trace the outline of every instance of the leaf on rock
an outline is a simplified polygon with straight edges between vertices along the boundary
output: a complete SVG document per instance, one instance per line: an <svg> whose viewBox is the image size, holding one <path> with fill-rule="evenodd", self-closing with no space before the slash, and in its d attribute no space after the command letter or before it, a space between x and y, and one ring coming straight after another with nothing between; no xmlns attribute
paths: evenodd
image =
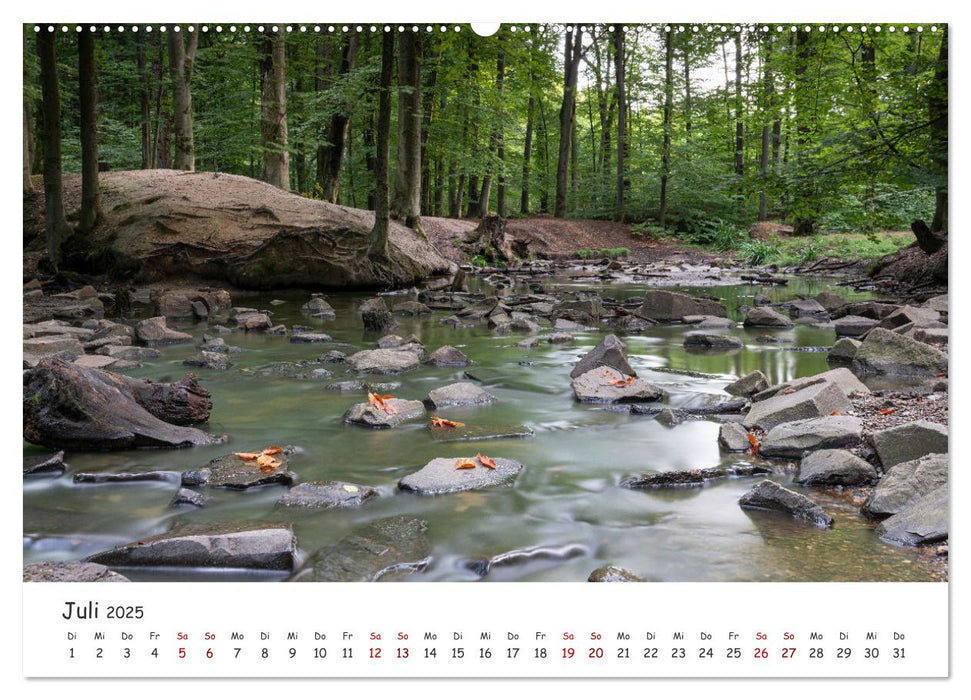
<svg viewBox="0 0 971 700"><path fill-rule="evenodd" d="M441 418L437 416L433 416L430 425L434 428L449 428L464 427L464 423Z"/></svg>
<svg viewBox="0 0 971 700"><path fill-rule="evenodd" d="M757 437L752 433L748 433L747 437L751 446L751 454L756 455L760 452L761 444Z"/></svg>
<svg viewBox="0 0 971 700"><path fill-rule="evenodd" d="M262 453L254 453L238 452L233 455L245 461L251 461L256 460L260 457Z"/></svg>
<svg viewBox="0 0 971 700"><path fill-rule="evenodd" d="M879 413L883 415L888 415L896 413L895 409L887 408L882 408L884 409L880 409Z"/></svg>
<svg viewBox="0 0 971 700"><path fill-rule="evenodd" d="M282 464L282 462L266 454L261 454L257 460L257 464L262 472L272 472L279 468Z"/></svg>
<svg viewBox="0 0 971 700"><path fill-rule="evenodd" d="M456 469L472 469L476 468L476 464L474 460L466 458L460 458L456 460Z"/></svg>
<svg viewBox="0 0 971 700"><path fill-rule="evenodd" d="M476 454L476 459L484 466L491 469L496 469L495 461L491 458L480 454Z"/></svg>

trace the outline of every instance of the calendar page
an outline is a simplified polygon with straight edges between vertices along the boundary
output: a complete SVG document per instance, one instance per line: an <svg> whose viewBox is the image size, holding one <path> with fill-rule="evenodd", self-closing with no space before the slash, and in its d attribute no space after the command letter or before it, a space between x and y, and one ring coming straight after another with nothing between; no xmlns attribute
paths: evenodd
<svg viewBox="0 0 971 700"><path fill-rule="evenodd" d="M760 18L744 7L705 18L551 8L475 24L415 11L320 6L199 14L160 7L150 21L82 9L60 16L42 7L7 33L22 63L23 311L22 676L43 687L43 679L428 679L949 678L949 583L949 23L925 10L863 22L775 11Z"/></svg>

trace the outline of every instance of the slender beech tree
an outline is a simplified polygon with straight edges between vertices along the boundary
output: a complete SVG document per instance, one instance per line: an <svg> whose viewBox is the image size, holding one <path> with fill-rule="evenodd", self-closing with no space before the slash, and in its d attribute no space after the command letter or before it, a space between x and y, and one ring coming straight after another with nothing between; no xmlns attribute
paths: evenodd
<svg viewBox="0 0 971 700"><path fill-rule="evenodd" d="M479 215L483 217L489 213L490 209L491 192L495 165L494 158L501 161L500 150L502 146L502 123L501 106L503 95L505 68L505 54L501 44L498 49L496 83L496 88L499 96L497 108L501 112L494 116L494 123L490 135L488 163L482 181L479 197ZM504 212L499 212L499 216L503 216ZM502 196L504 197L504 182Z"/></svg>
<svg viewBox="0 0 971 700"><path fill-rule="evenodd" d="M744 133L742 87L742 65L743 61L742 42L742 30L736 33L734 41L735 46L735 138L734 161L735 173L740 179L744 173Z"/></svg>
<svg viewBox="0 0 971 700"><path fill-rule="evenodd" d="M420 213L421 191L421 61L420 38L417 32L407 31L401 34L398 56L398 135L397 164L391 208L391 217L402 221L408 227L422 234Z"/></svg>
<svg viewBox="0 0 971 700"><path fill-rule="evenodd" d="M768 182L770 163L771 135L771 121L775 114L774 83L772 68L772 34L767 32L763 40L765 51L762 68L763 72L763 123L761 139L760 166L761 182L759 200L758 221L766 221L768 217Z"/></svg>
<svg viewBox="0 0 971 700"><path fill-rule="evenodd" d="M324 142L319 145L317 158L318 166L318 183L322 189L322 200L337 203L339 197L341 172L348 141L351 113L351 104L347 101L341 103L330 119L325 134ZM342 43L335 43L335 62L339 64L336 71L338 76L345 76L354 70L358 48L358 35L352 32Z"/></svg>
<svg viewBox="0 0 971 700"><path fill-rule="evenodd" d="M81 205L78 230L83 233L90 232L94 227L100 215L99 163L97 129L97 105L96 68L94 54L94 38L92 32L84 31L78 34L78 50L79 62L78 66L79 88L80 131L82 165L82 188Z"/></svg>
<svg viewBox="0 0 971 700"><path fill-rule="evenodd" d="M935 210L931 228L933 232L948 231L948 189L947 180L948 158L948 26L944 25L937 64L928 100L928 111L931 122L931 158L935 173L940 181L935 188Z"/></svg>
<svg viewBox="0 0 971 700"><path fill-rule="evenodd" d="M796 116L796 151L797 168L795 190L795 203L796 209L793 227L794 235L811 235L815 230L815 189L811 174L808 171L809 151L814 129L813 103L814 99L807 75L813 52L810 33L802 28L795 33L796 58L794 96Z"/></svg>
<svg viewBox="0 0 971 700"><path fill-rule="evenodd" d="M673 90L673 54L672 31L666 31L665 36L665 66L664 89L662 162L660 184L659 212L658 216L659 224L662 228L666 225L667 211L667 188L670 170Z"/></svg>
<svg viewBox="0 0 971 700"><path fill-rule="evenodd" d="M41 31L37 33L37 46L40 63L42 94L42 120L43 166L45 205L45 227L49 260L54 270L59 270L62 260L62 245L71 232L64 214L62 194L61 121L55 38L55 33L41 26Z"/></svg>
<svg viewBox="0 0 971 700"><path fill-rule="evenodd" d="M289 189L289 161L286 93L286 58L285 31L283 27L267 30L262 40L261 75L261 91L262 116L261 125L261 143L263 151L263 166L262 179L270 184L285 190Z"/></svg>
<svg viewBox="0 0 971 700"><path fill-rule="evenodd" d="M379 88L377 135L374 177L375 219L370 238L368 257L379 263L385 263L389 258L388 244L390 224L389 189L391 110L391 99L392 79L394 68L394 48L395 40L393 31L384 31L382 40L381 65Z"/></svg>
<svg viewBox="0 0 971 700"><path fill-rule="evenodd" d="M559 116L560 124L560 132L556 179L556 193L554 207L554 217L565 217L567 210L568 182L569 168L572 151L573 134L575 129L576 95L579 63L582 56L582 28L578 26L567 27L564 45L564 72L563 95Z"/></svg>
<svg viewBox="0 0 971 700"><path fill-rule="evenodd" d="M33 124L33 116L31 106L31 102L25 89L22 97L23 111L23 196L34 196L36 192L31 176L33 167L34 149ZM23 86L28 86L28 64L26 57L28 38L24 33L24 47L25 59L23 63Z"/></svg>
<svg viewBox="0 0 971 700"><path fill-rule="evenodd" d="M146 44L147 40L145 33L139 32L136 36L136 65L140 83L139 100L141 123L141 169L147 169L152 167L152 135L151 112L151 92L150 73L148 69Z"/></svg>
<svg viewBox="0 0 971 700"><path fill-rule="evenodd" d="M626 191L625 152L627 142L626 135L626 117L627 101L625 83L626 64L624 27L621 25L615 26L614 37L615 80L618 108L617 170L616 197L616 219L621 222L625 221Z"/></svg>
<svg viewBox="0 0 971 700"><path fill-rule="evenodd" d="M176 25L169 27L168 35L169 63L172 85L173 116L175 153L173 167L178 170L195 171L195 166L191 82L195 58L198 46L198 31L188 32L189 36L187 44L183 39L183 35L187 30L175 31L180 28Z"/></svg>

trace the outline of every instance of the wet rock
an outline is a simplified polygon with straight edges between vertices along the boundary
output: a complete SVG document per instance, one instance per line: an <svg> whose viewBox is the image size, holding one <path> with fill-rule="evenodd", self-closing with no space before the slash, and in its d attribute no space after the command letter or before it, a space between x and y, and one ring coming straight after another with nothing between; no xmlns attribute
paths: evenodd
<svg viewBox="0 0 971 700"><path fill-rule="evenodd" d="M950 492L949 485L944 485L924 496L899 513L880 523L875 530L881 539L892 543L913 546L941 541L947 539L949 534L949 508Z"/></svg>
<svg viewBox="0 0 971 700"><path fill-rule="evenodd" d="M591 370L601 366L609 367L628 376L636 376L636 372L631 367L627 359L626 346L616 335L611 334L606 336L591 350L580 359L570 373L571 380Z"/></svg>
<svg viewBox="0 0 971 700"><path fill-rule="evenodd" d="M345 353L336 350L332 350L325 353L318 358L318 361L328 363L333 363L337 364L346 362L347 356Z"/></svg>
<svg viewBox="0 0 971 700"><path fill-rule="evenodd" d="M876 328L869 332L854 356L853 367L860 372L868 373L935 376L948 371L948 357L938 349L930 345L882 328Z"/></svg>
<svg viewBox="0 0 971 700"><path fill-rule="evenodd" d="M655 418L658 422L667 427L674 427L682 423L689 418L689 415L677 409L664 408L658 413Z"/></svg>
<svg viewBox="0 0 971 700"><path fill-rule="evenodd" d="M426 568L431 554L431 545L426 535L427 527L425 522L416 518L397 516L376 521L356 530L337 542L316 551L289 580L299 582L347 582L389 580L400 579Z"/></svg>
<svg viewBox="0 0 971 700"><path fill-rule="evenodd" d="M381 297L372 297L363 301L358 308L358 313L362 314L368 311L374 311L381 312L389 310L385 299Z"/></svg>
<svg viewBox="0 0 971 700"><path fill-rule="evenodd" d="M346 362L351 369L360 373L377 374L397 374L417 369L419 365L419 356L411 352L392 349L377 349L375 350L364 350L347 357Z"/></svg>
<svg viewBox="0 0 971 700"><path fill-rule="evenodd" d="M546 340L551 344L570 344L574 342L574 337L571 333L559 332L550 335Z"/></svg>
<svg viewBox="0 0 971 700"><path fill-rule="evenodd" d="M558 546L539 546L512 550L488 558L463 560L460 565L482 577L486 576L495 567L525 566L538 561L562 561L581 556L589 556L591 552L588 547L578 544L570 544Z"/></svg>
<svg viewBox="0 0 971 700"><path fill-rule="evenodd" d="M114 358L102 355L83 355L72 361L76 366L87 369L107 369L112 367L116 364L118 360Z"/></svg>
<svg viewBox="0 0 971 700"><path fill-rule="evenodd" d="M540 341L536 338L528 338L523 340L516 343L517 347L520 347L526 349L532 349L538 347Z"/></svg>
<svg viewBox="0 0 971 700"><path fill-rule="evenodd" d="M849 338L840 338L832 347L827 356L827 361L831 364L838 364L851 365L857 350L862 343L859 341Z"/></svg>
<svg viewBox="0 0 971 700"><path fill-rule="evenodd" d="M84 354L84 349L81 343L76 337L69 335L53 335L40 337L28 338L23 340L23 360L26 366L35 367L41 360L56 358L71 361Z"/></svg>
<svg viewBox="0 0 971 700"><path fill-rule="evenodd" d="M424 360L424 364L433 366L444 367L458 367L472 365L471 361L466 355L456 348L446 345L439 348L433 352Z"/></svg>
<svg viewBox="0 0 971 700"><path fill-rule="evenodd" d="M54 318L67 320L96 319L104 318L104 305L97 297L82 299L77 299L71 296L39 296L23 297L23 322L28 323Z"/></svg>
<svg viewBox="0 0 971 700"><path fill-rule="evenodd" d="M224 338L216 336L204 335L202 343L198 346L201 351L210 352L215 352L227 354L234 354L243 352L243 348L236 346L229 345Z"/></svg>
<svg viewBox="0 0 971 700"><path fill-rule="evenodd" d="M912 337L916 340L923 343L939 346L947 346L949 343L949 330L946 328L918 328L913 331Z"/></svg>
<svg viewBox="0 0 971 700"><path fill-rule="evenodd" d="M640 577L626 569L612 565L608 565L594 570L589 576L587 582L642 582L646 580Z"/></svg>
<svg viewBox="0 0 971 700"><path fill-rule="evenodd" d="M703 486L707 482L715 479L763 476L771 473L770 469L761 466L751 465L736 465L725 468L721 467L691 470L676 470L650 473L629 477L621 481L621 486L626 488L639 489L690 488Z"/></svg>
<svg viewBox="0 0 971 700"><path fill-rule="evenodd" d="M404 339L400 336L396 335L387 335L378 339L377 346L382 349L395 348L400 346L404 343Z"/></svg>
<svg viewBox="0 0 971 700"><path fill-rule="evenodd" d="M684 337L683 344L685 348L694 349L729 350L740 349L745 346L739 339L732 336L697 331L687 333Z"/></svg>
<svg viewBox="0 0 971 700"><path fill-rule="evenodd" d="M727 309L723 303L709 299L695 297L685 294L661 290L650 290L645 293L643 302L639 310L640 315L661 323L668 323L680 321L684 316L702 315L720 317L727 317Z"/></svg>
<svg viewBox="0 0 971 700"><path fill-rule="evenodd" d="M514 319L510 324L510 329L516 331L524 332L533 334L541 331L541 326L533 320L526 318L521 318L519 319Z"/></svg>
<svg viewBox="0 0 971 700"><path fill-rule="evenodd" d="M36 562L24 565L23 570L23 582L28 583L42 582L69 583L128 582L128 578L111 570L103 565L85 562Z"/></svg>
<svg viewBox="0 0 971 700"><path fill-rule="evenodd" d="M293 531L289 525L246 520L226 523L199 523L180 526L164 534L146 538L90 556L86 561L112 566L194 567L244 568L270 570L288 570L293 567L296 543Z"/></svg>
<svg viewBox="0 0 971 700"><path fill-rule="evenodd" d="M827 309L815 299L794 299L779 305L787 311L791 318L798 319L806 318L829 319Z"/></svg>
<svg viewBox="0 0 971 700"><path fill-rule="evenodd" d="M900 463L887 470L862 507L863 513L873 518L882 518L899 513L922 497L948 483L948 457L944 454L930 454L916 459Z"/></svg>
<svg viewBox="0 0 971 700"><path fill-rule="evenodd" d="M179 472L165 471L144 471L142 472L79 472L73 475L73 482L77 484L100 484L146 482L178 482L180 478Z"/></svg>
<svg viewBox="0 0 971 700"><path fill-rule="evenodd" d="M225 370L230 368L232 364L226 354L214 352L203 351L184 360L183 365L216 370Z"/></svg>
<svg viewBox="0 0 971 700"><path fill-rule="evenodd" d="M475 464L475 468L457 469L457 458L436 458L429 462L420 470L401 479L398 484L399 489L425 495L432 495L452 493L469 490L507 485L511 485L524 466L516 461L497 457L493 458L496 465L495 469L489 468L481 464L476 458L471 457Z"/></svg>
<svg viewBox="0 0 971 700"><path fill-rule="evenodd" d="M136 362L147 359L153 359L158 357L162 354L155 348L126 345L124 346L106 345L98 349L98 355L106 356L115 360L127 360Z"/></svg>
<svg viewBox="0 0 971 700"><path fill-rule="evenodd" d="M599 403L616 403L649 402L658 401L663 397L664 393L661 389L640 378L626 376L614 369L603 366L599 366L576 377L572 380L572 386L576 399L582 402ZM624 380L624 385L616 386L610 383L617 380Z"/></svg>
<svg viewBox="0 0 971 700"><path fill-rule="evenodd" d="M575 301L563 301L558 303L553 307L552 314L556 320L563 319L586 326L596 326L603 313L602 301L598 296Z"/></svg>
<svg viewBox="0 0 971 700"><path fill-rule="evenodd" d="M904 424L878 431L871 435L870 440L876 451L885 470L899 463L917 459L929 454L946 454L948 450L948 426L923 420Z"/></svg>
<svg viewBox="0 0 971 700"><path fill-rule="evenodd" d="M807 451L839 448L853 446L860 442L862 435L862 422L858 417L842 415L828 415L823 417L798 420L777 425L770 430L761 442L760 455L765 457L784 458L797 458Z"/></svg>
<svg viewBox="0 0 971 700"><path fill-rule="evenodd" d="M831 313L844 305L845 301L840 295L830 292L822 292L814 297L813 298L827 313Z"/></svg>
<svg viewBox="0 0 971 700"><path fill-rule="evenodd" d="M425 405L420 401L400 399L389 399L385 402L397 412L391 413L365 402L356 404L347 411L343 418L344 422L356 424L371 428L392 428L406 421L415 419L425 415Z"/></svg>
<svg viewBox="0 0 971 700"><path fill-rule="evenodd" d="M416 301L404 301L394 305L393 309L393 313L397 315L410 316L418 316L431 314L432 310L423 303Z"/></svg>
<svg viewBox="0 0 971 700"><path fill-rule="evenodd" d="M24 457L23 462L23 476L43 475L46 476L56 476L64 473L66 467L64 461L64 451L59 451L52 454L48 454L30 457Z"/></svg>
<svg viewBox="0 0 971 700"><path fill-rule="evenodd" d="M190 343L194 340L190 334L177 331L168 328L165 318L160 316L138 322L135 327L135 335L138 340L146 345L153 346Z"/></svg>
<svg viewBox="0 0 971 700"><path fill-rule="evenodd" d="M872 318L850 315L841 317L835 321L834 327L837 337L858 337L865 334L877 325L879 321Z"/></svg>
<svg viewBox="0 0 971 700"><path fill-rule="evenodd" d="M494 425L475 423L476 424L449 428L430 426L427 428L436 442L450 442L488 440L532 437L534 433L533 429L524 425Z"/></svg>
<svg viewBox="0 0 971 700"><path fill-rule="evenodd" d="M210 498L206 495L201 493L187 488L179 488L171 500L169 505L173 507L184 505L196 507L204 507Z"/></svg>
<svg viewBox="0 0 971 700"><path fill-rule="evenodd" d="M821 528L831 528L833 524L833 518L826 513L821 507L806 496L785 488L770 480L766 479L757 484L739 499L739 505L744 509L768 510L786 513L796 519L808 521Z"/></svg>
<svg viewBox="0 0 971 700"><path fill-rule="evenodd" d="M281 462L281 466L271 471L263 471L255 460L245 460L233 454L218 457L212 460L205 466L198 469L182 472L181 482L183 486L206 486L242 490L269 485L292 485L297 477L289 468L289 456L292 452L292 448L285 448L283 452L272 456Z"/></svg>
<svg viewBox="0 0 971 700"><path fill-rule="evenodd" d="M394 319L390 311L386 309L365 309L361 315L365 330L375 332L386 332L394 330L398 324Z"/></svg>
<svg viewBox="0 0 971 700"><path fill-rule="evenodd" d="M329 335L324 333L310 332L291 333L290 342L293 343L322 343L331 342L333 338Z"/></svg>
<svg viewBox="0 0 971 700"><path fill-rule="evenodd" d="M681 318L682 323L698 328L734 328L737 324L731 319L721 317L706 315L688 315Z"/></svg>
<svg viewBox="0 0 971 700"><path fill-rule="evenodd" d="M780 424L804 419L831 416L835 410L845 414L852 409L852 405L843 391L835 383L823 381L786 394L786 391L765 400L754 403L743 421L743 425L748 428L758 427L769 430Z"/></svg>
<svg viewBox="0 0 971 700"><path fill-rule="evenodd" d="M23 338L38 338L48 336L68 336L73 337L81 342L86 342L91 340L95 335L95 330L92 328L74 326L62 321L52 320L33 324L23 324ZM93 321L95 324L99 321Z"/></svg>
<svg viewBox="0 0 971 700"><path fill-rule="evenodd" d="M800 390L810 386L821 384L827 382L834 384L848 397L854 394L869 394L870 390L849 369L840 367L813 375L798 378L772 386L754 395L752 399L756 402Z"/></svg>
<svg viewBox="0 0 971 700"><path fill-rule="evenodd" d="M451 406L471 406L484 405L496 402L499 399L476 385L468 382L461 382L434 389L430 391L425 401L430 407L439 408Z"/></svg>
<svg viewBox="0 0 971 700"><path fill-rule="evenodd" d="M730 394L736 396L751 397L765 390L769 387L768 380L765 374L759 370L756 370L747 374L726 386L725 391Z"/></svg>
<svg viewBox="0 0 971 700"><path fill-rule="evenodd" d="M753 307L747 314L743 324L746 327L769 328L791 328L793 324L790 318L768 307Z"/></svg>
<svg viewBox="0 0 971 700"><path fill-rule="evenodd" d="M301 313L316 318L323 320L335 320L336 313L332 306L325 300L318 296L313 296L311 300L302 305L300 309Z"/></svg>
<svg viewBox="0 0 971 700"><path fill-rule="evenodd" d="M330 379L333 377L333 373L324 368L314 368L304 372L300 372L294 375L295 379L316 381Z"/></svg>
<svg viewBox="0 0 971 700"><path fill-rule="evenodd" d="M348 380L327 385L325 388L332 391L349 392L359 392L370 391L383 394L389 392L397 390L401 385L397 382L371 383L360 380Z"/></svg>
<svg viewBox="0 0 971 700"><path fill-rule="evenodd" d="M796 483L811 486L856 486L874 483L878 477L874 467L864 460L850 452L840 449L824 449L809 454L801 461Z"/></svg>
<svg viewBox="0 0 971 700"><path fill-rule="evenodd" d="M166 319L181 320L191 319L195 316L191 300L186 295L172 292L167 292L156 296L153 300L155 315L165 317Z"/></svg>
<svg viewBox="0 0 971 700"><path fill-rule="evenodd" d="M340 481L305 482L289 489L278 502L279 505L287 507L316 508L324 509L360 507L369 499L377 495L377 491L368 487Z"/></svg>
<svg viewBox="0 0 971 700"><path fill-rule="evenodd" d="M212 407L211 395L190 375L177 382L165 383L136 379L99 370L88 370L60 360L44 360L35 368L23 374L23 414L24 438L32 443L72 449L128 449L142 447L178 447L213 444L217 439L196 429L183 426L207 421Z"/></svg>
<svg viewBox="0 0 971 700"><path fill-rule="evenodd" d="M751 444L748 438L749 433L740 425L736 423L725 423L720 426L719 433L718 444L721 449L730 452L748 452L751 448Z"/></svg>
<svg viewBox="0 0 971 700"><path fill-rule="evenodd" d="M922 305L926 308L932 309L944 314L948 313L949 309L949 301L948 294L935 296L925 301Z"/></svg>
<svg viewBox="0 0 971 700"><path fill-rule="evenodd" d="M915 327L927 327L937 323L940 318L940 314L936 311L932 309L924 307L903 306L886 316L875 327L892 330L911 324Z"/></svg>
<svg viewBox="0 0 971 700"><path fill-rule="evenodd" d="M201 301L192 301L191 304L193 315L196 319L205 320L209 317L209 310L205 303Z"/></svg>

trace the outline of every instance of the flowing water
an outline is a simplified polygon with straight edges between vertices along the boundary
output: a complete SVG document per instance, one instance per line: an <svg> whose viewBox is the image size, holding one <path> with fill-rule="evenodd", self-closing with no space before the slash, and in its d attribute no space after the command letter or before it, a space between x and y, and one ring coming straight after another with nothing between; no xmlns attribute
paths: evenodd
<svg viewBox="0 0 971 700"><path fill-rule="evenodd" d="M475 426L530 425L533 437L472 442L438 442L421 420L384 431L342 424L342 414L364 396L325 390L326 383L354 378L343 365L324 365L335 373L332 380L302 380L262 376L257 370L277 362L311 359L333 348L347 353L375 346L376 335L364 333L355 310L364 295L336 294L327 298L337 311L337 321L310 321L298 311L307 293L233 298L236 304L271 309L276 323L309 325L333 335L333 344L291 344L286 337L236 333L223 337L247 351L231 356L232 370L195 370L215 400L208 431L229 434L229 444L182 450L68 454L65 476L24 480L24 560L75 560L111 546L162 533L177 523L246 519L293 522L301 552L310 553L375 519L402 514L424 518L433 547L432 564L414 580L477 580L462 562L525 547L576 545L579 556L492 568L487 580L582 581L597 567L612 563L659 581L871 581L934 580L934 574L909 550L882 544L845 493L814 491L811 495L836 519L833 530L820 530L783 516L741 510L736 501L756 480L725 478L691 490L633 491L618 486L622 477L645 471L725 466L752 458L721 453L717 447L718 423L699 419L668 428L652 418L575 402L568 375L576 359L599 342L605 332L580 332L572 346L547 344L528 350L515 346L524 334L496 335L484 327L456 329L438 323L445 310L420 319L398 318L400 335L417 334L430 351L443 344L456 345L475 362L470 368L422 368L402 376L370 379L401 382L394 396L420 400L433 388L472 377L500 400L489 407L445 409L439 414ZM667 392L669 406L701 406L730 398L722 388L739 375L761 368L774 383L827 370L826 353L792 349L833 344L833 330L799 325L788 331L732 329L747 347L729 354L690 354L682 346L685 327L667 326L624 337L634 370ZM375 487L380 494L359 509L308 511L275 507L285 487L268 487L241 492L211 488L209 504L199 509L168 506L176 483L74 485L71 475L81 471L183 470L200 466L219 455L285 443L299 447L290 464L300 481L337 479ZM472 456L478 453L514 459L526 465L513 487L431 497L396 492L396 481L436 457ZM780 300L827 290L861 299L825 280L794 279L786 289L739 286L681 290L716 294L733 310L758 291ZM134 580L269 580L280 576L241 571L124 570ZM180 363L197 349L186 345L171 347L129 374L161 380L177 379L189 370ZM597 290L618 300L643 294L645 285L628 284ZM794 465L776 462L772 478L792 488ZM561 279L551 286L565 290L591 289L590 283ZM200 339L207 325L183 327ZM787 344L763 342L766 334L780 336ZM692 376L664 370L687 370L707 376ZM25 455L44 451L25 444Z"/></svg>

